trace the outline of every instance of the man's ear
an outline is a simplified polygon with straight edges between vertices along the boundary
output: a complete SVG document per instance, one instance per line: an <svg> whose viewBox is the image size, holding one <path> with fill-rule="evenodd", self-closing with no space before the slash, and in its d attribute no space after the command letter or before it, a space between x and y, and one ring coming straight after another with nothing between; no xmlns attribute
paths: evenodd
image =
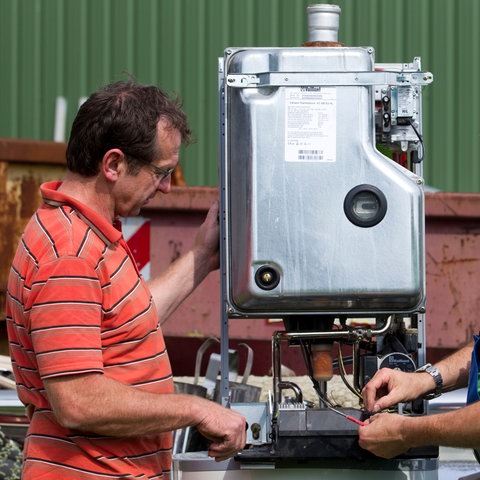
<svg viewBox="0 0 480 480"><path fill-rule="evenodd" d="M119 176L126 172L127 168L127 162L125 156L121 150L117 149L109 149L104 155L100 166L101 172L106 179L112 182L116 182L118 180Z"/></svg>

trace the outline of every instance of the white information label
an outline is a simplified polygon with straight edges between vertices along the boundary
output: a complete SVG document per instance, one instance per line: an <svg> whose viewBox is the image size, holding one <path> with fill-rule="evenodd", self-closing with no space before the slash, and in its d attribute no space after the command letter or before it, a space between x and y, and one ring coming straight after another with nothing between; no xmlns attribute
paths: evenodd
<svg viewBox="0 0 480 480"><path fill-rule="evenodd" d="M336 162L336 87L307 86L305 87L289 87L285 89L285 130L286 134L285 153L285 160L291 162Z"/></svg>
<svg viewBox="0 0 480 480"><path fill-rule="evenodd" d="M408 86L406 87L398 87L398 117L413 117L414 111L414 94L413 87Z"/></svg>

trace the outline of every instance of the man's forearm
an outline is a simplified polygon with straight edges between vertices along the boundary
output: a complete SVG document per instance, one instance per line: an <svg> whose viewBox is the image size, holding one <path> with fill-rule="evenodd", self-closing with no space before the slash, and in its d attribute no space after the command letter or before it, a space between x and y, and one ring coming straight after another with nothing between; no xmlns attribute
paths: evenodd
<svg viewBox="0 0 480 480"><path fill-rule="evenodd" d="M192 249L173 262L163 273L151 280L148 284L154 300L159 318L164 320L173 313L180 304L184 301L209 273L209 264L207 258L199 252Z"/></svg>
<svg viewBox="0 0 480 480"><path fill-rule="evenodd" d="M444 387L443 390L448 391L467 386L468 380L473 342L444 359L435 364L437 368L441 373Z"/></svg>
<svg viewBox="0 0 480 480"><path fill-rule="evenodd" d="M460 448L475 448L480 447L480 427L478 423L478 419L480 414L480 404L472 404L472 405L453 411L441 414L429 415L417 417L405 418L404 429L404 434L406 439L406 443L412 446L439 445Z"/></svg>
<svg viewBox="0 0 480 480"><path fill-rule="evenodd" d="M100 374L85 374L87 375L54 378L45 382L49 398L58 421L65 427L97 434L118 437L144 435L170 431L190 425L195 425L201 420L202 412L197 406L201 400L189 395L171 394L155 394L143 391L123 384Z"/></svg>

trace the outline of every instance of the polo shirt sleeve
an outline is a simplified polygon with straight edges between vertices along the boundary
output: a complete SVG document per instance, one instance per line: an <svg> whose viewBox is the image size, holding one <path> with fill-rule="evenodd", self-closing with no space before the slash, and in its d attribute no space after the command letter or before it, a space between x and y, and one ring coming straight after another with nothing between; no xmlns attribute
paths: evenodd
<svg viewBox="0 0 480 480"><path fill-rule="evenodd" d="M94 268L85 258L67 256L41 266L32 285L29 304L30 314L28 329L37 363L39 373L42 378L91 372L103 372L103 363L101 343L102 299L102 287Z"/></svg>

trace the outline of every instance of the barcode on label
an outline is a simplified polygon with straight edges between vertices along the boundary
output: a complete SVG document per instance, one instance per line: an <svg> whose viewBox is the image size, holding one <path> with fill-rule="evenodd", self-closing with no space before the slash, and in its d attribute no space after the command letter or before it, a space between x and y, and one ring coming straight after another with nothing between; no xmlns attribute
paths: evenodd
<svg viewBox="0 0 480 480"><path fill-rule="evenodd" d="M324 157L323 154L323 150L298 150L297 160L301 160L318 161L322 161Z"/></svg>

